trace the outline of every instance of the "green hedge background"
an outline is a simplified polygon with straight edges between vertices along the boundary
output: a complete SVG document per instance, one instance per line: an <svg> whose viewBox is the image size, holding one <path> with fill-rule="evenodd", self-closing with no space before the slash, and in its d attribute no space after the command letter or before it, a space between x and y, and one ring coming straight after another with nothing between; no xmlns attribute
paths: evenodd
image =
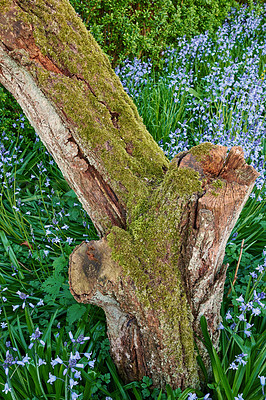
<svg viewBox="0 0 266 400"><path fill-rule="evenodd" d="M150 58L154 64L158 64L162 50L171 45L175 46L181 36L191 37L207 30L212 34L221 24L232 7L237 7L244 1L228 0L146 0L141 1L127 0L69 0L99 44L111 60L113 67L127 58ZM252 6L252 1L245 2Z"/></svg>

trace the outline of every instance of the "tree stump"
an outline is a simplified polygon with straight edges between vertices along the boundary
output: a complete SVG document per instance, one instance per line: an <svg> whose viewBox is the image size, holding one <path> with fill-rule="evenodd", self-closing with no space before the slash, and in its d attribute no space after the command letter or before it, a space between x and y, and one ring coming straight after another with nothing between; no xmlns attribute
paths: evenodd
<svg viewBox="0 0 266 400"><path fill-rule="evenodd" d="M217 328L226 270L222 264L226 242L258 175L253 168L245 164L242 149L233 147L227 156L227 148L206 143L174 157L171 164L145 127L132 100L127 95L105 56L67 0L3 0L0 7L0 81L15 97L43 142L57 163L67 181L76 193L102 239L96 242L81 243L70 257L69 277L70 289L77 301L96 304L105 310L112 355L122 377L127 381L140 379L146 374L153 379L154 384L164 386L168 383L175 387L198 386L199 382L194 343L200 333L199 318L205 314L213 343L218 341Z"/></svg>
<svg viewBox="0 0 266 400"><path fill-rule="evenodd" d="M207 354L198 339L201 335L200 318L203 314L207 318L209 331L215 346L218 344L219 334L217 327L220 322L220 311L227 266L222 264L227 240L243 206L250 193L257 174L252 167L245 164L243 153L241 147L233 147L226 158L227 151L226 147L212 145L207 143L196 147L174 158L164 179L125 230L116 227L100 241L84 242L74 250L70 258L69 274L71 291L78 302L95 304L105 310L112 355L121 376L127 381L138 380L146 375L150 376L155 384L163 386L167 383L182 388L198 384L198 374L193 346L195 339L205 362Z"/></svg>

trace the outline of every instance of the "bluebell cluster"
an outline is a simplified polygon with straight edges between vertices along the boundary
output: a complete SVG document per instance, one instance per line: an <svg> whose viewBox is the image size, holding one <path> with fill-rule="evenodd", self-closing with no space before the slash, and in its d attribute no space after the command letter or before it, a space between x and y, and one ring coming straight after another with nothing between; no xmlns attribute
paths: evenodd
<svg viewBox="0 0 266 400"><path fill-rule="evenodd" d="M256 183L257 190L261 190L265 180L266 134L265 108L266 90L265 75L266 71L266 4L259 14L244 7L238 11L234 10L223 25L217 32L215 37L211 37L208 32L197 36L190 40L185 37L181 38L176 49L168 49L163 53L164 63L163 74L154 85L158 85L163 80L168 87L173 89L173 102L180 100L179 92L187 94L185 112L185 118L180 118L179 125L169 136L168 140L161 144L167 156L171 159L181 151L187 150L191 147L188 138L192 138L195 146L205 141L227 146L230 150L232 146L242 146L247 161L261 174ZM153 79L151 62L144 62L136 59L132 62L126 61L124 65L116 70L126 91L135 99L139 96L143 87L148 81Z"/></svg>

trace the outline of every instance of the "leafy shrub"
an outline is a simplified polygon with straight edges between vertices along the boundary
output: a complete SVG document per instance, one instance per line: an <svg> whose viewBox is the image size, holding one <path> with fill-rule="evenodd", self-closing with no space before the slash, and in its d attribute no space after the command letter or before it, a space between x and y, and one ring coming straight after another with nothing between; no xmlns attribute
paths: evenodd
<svg viewBox="0 0 266 400"><path fill-rule="evenodd" d="M126 58L139 57L137 58L150 57L155 64L159 62L161 51L171 44L176 45L179 37L185 35L189 37L207 30L212 33L223 21L232 6L237 6L236 0L156 0L152 1L146 0L141 1L131 0L104 0L100 1L96 0L70 0L70 2L102 48L110 57L113 67Z"/></svg>
<svg viewBox="0 0 266 400"><path fill-rule="evenodd" d="M141 382L123 384L109 355L109 344L106 335L103 311L91 305L77 304L69 291L67 279L67 259L75 244L85 240L97 240L97 235L89 219L53 161L41 143L12 96L0 87L0 299L0 397L9 400L67 399L142 400L225 400L265 400L266 365L265 324L266 307L265 302L266 233L265 164L266 159L265 82L265 8L257 15L245 8L241 14L234 13L218 32L215 41L206 34L189 41L185 38L181 39L177 49L166 50L164 57L165 66L160 76L152 67L151 63L138 60L120 66L117 71L126 90L132 95L145 122L156 140L164 139L167 153L171 159L177 152L203 140L213 140L229 146L236 144L243 145L248 159L261 173L255 189L242 212L229 240L224 262L230 264L222 310L220 346L218 354L213 347L203 318L202 323L204 342L211 359L212 376L208 375L201 360L205 383L201 391L188 388L182 393L180 389L173 390L167 385L165 394L158 388L153 388L151 380L145 376ZM229 85L226 81L234 71L236 67L235 80ZM219 126L221 110L226 124ZM240 99L245 99L244 109ZM256 100L250 97L256 92Z"/></svg>

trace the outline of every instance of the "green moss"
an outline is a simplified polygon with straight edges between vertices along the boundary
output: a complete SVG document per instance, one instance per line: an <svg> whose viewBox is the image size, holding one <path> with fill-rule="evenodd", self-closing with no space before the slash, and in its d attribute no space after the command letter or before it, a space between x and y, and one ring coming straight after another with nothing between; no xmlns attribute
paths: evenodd
<svg viewBox="0 0 266 400"><path fill-rule="evenodd" d="M189 153L193 155L195 157L197 161L202 161L206 155L208 155L211 149L215 148L216 146L209 142L205 142L207 143L203 143L196 146L191 149L190 149Z"/></svg>
<svg viewBox="0 0 266 400"><path fill-rule="evenodd" d="M167 191L171 191L173 195L177 194L182 197L186 196L190 196L194 193L201 190L201 183L199 180L199 173L191 168L179 168L176 162L172 162L166 175L164 181L163 186Z"/></svg>
<svg viewBox="0 0 266 400"><path fill-rule="evenodd" d="M180 226L183 208L187 202L188 197L201 191L201 184L198 173L189 168L178 168L176 163L172 162L164 180L154 192L151 197L137 204L131 215L131 221L127 232L115 226L108 236L108 242L112 249L112 256L123 268L124 273L134 280L137 296L142 304L148 309L157 310L162 328L165 334L164 343L176 360L182 360L182 353L187 355L186 365L193 375L195 371L195 364L193 338L193 334L191 326L192 318L191 311L187 302L179 265L180 243Z"/></svg>
<svg viewBox="0 0 266 400"><path fill-rule="evenodd" d="M218 189L223 188L225 186L225 182L221 181L223 180L217 179L213 181L211 185L213 188Z"/></svg>
<svg viewBox="0 0 266 400"><path fill-rule="evenodd" d="M121 193L120 197L129 210L134 207L137 199L139 200L143 193L144 199L148 194L148 189L146 186L146 181L142 182L139 178L139 173L143 176L148 175L151 180L152 178L146 167L145 159L133 157L126 152L123 141L115 135L115 128L110 124L106 124L105 128L102 121L111 119L107 108L102 106L94 96L86 96L85 83L80 81L76 82L63 75L59 75L55 80L49 82L49 90L53 95L53 99L60 108L62 107L74 126L78 127L79 139L83 144L83 148L88 156L97 148L97 156L102 160L101 167L108 171L108 175L102 175L108 181L112 175L113 190L118 194ZM45 80L48 73L45 71L38 75ZM83 109L90 110L90 112L85 113ZM46 80L45 86L48 85Z"/></svg>
<svg viewBox="0 0 266 400"><path fill-rule="evenodd" d="M1 14L6 12L7 11L11 9L12 3L10 0L1 0L0 6L0 10Z"/></svg>
<svg viewBox="0 0 266 400"><path fill-rule="evenodd" d="M7 39L7 33L14 30L13 25L13 20L17 21L18 20L22 19L23 21L23 13L20 8L15 6L13 1L7 0L1 0L0 3L0 14L5 14L1 21L0 22L0 41L2 38L2 40L4 44ZM18 25L15 27L18 28Z"/></svg>
<svg viewBox="0 0 266 400"><path fill-rule="evenodd" d="M225 182L221 181L223 180L217 179L215 180L211 183L211 187L215 189L213 190L211 190L211 194L216 197L219 195L219 189L223 188L225 186Z"/></svg>
<svg viewBox="0 0 266 400"><path fill-rule="evenodd" d="M118 78L112 69L107 57L103 53L98 45L83 25L80 19L66 0L51 0L48 7L46 0L37 0L31 8L30 12L24 15L25 21L34 26L34 37L37 45L41 50L42 54L46 55L62 73L54 73L32 63L33 67L41 88L54 105L64 113L72 124L78 128L78 141L82 143L84 154L93 154L94 160L99 160L104 178L113 184L113 189L118 196L121 203L131 210L135 207L140 198L148 196L147 181L152 186L156 185L162 180L169 163L162 151L147 131L141 119L133 102L125 92ZM110 111L118 113L118 130L112 123ZM135 144L130 155L127 151L127 146L130 142Z"/></svg>
<svg viewBox="0 0 266 400"><path fill-rule="evenodd" d="M7 11L10 7L10 0L1 0L0 9L0 13L2 14Z"/></svg>

